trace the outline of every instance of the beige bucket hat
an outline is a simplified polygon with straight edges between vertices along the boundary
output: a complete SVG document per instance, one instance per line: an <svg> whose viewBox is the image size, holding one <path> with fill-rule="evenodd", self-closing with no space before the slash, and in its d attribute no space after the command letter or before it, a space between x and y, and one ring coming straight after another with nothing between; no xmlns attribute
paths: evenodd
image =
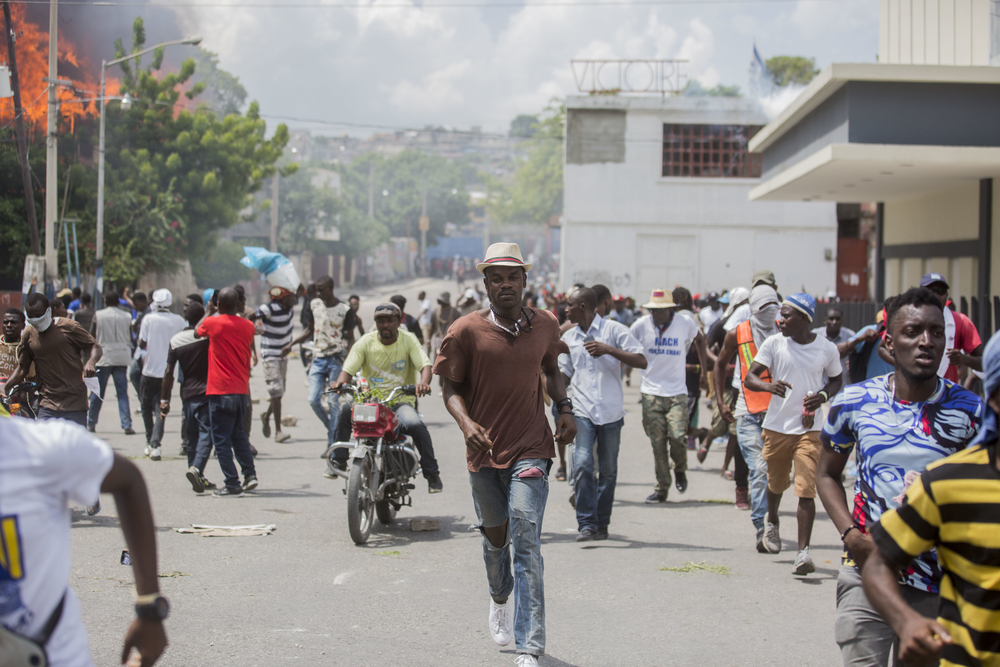
<svg viewBox="0 0 1000 667"><path fill-rule="evenodd" d="M671 293L661 288L652 290L650 301L642 306L643 308L650 309L674 308L678 305L674 303Z"/></svg>
<svg viewBox="0 0 1000 667"><path fill-rule="evenodd" d="M532 264L524 262L518 244L505 242L491 244L487 250L486 255L482 263L477 264L477 270L483 274L485 267L494 266L517 266L521 267L526 271L530 271Z"/></svg>

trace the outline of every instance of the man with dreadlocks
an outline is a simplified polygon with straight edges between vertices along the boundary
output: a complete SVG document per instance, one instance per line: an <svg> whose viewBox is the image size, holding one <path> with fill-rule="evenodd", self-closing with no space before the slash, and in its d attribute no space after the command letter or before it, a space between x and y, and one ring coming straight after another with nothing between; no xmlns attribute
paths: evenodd
<svg viewBox="0 0 1000 667"><path fill-rule="evenodd" d="M522 307L522 294L531 265L523 262L517 243L492 244L477 269L483 274L490 307L467 314L452 325L443 341L433 372L442 377L444 402L464 434L471 489L483 539L482 546L491 596L489 618L490 633L497 644L505 646L515 639L518 667L536 667L545 647L545 619L540 538L548 488L548 477L555 451L542 393L541 367L547 391L559 410L555 441L568 444L576 435L572 401L566 397L566 387L556 359L569 348L560 340L558 323L550 314L535 308ZM516 616L512 620L509 596L514 592ZM512 573L511 550L515 566Z"/></svg>

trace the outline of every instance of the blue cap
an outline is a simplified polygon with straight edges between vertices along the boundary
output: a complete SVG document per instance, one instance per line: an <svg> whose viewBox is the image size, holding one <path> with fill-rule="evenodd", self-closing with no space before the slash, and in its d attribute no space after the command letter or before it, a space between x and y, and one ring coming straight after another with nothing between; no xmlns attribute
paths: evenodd
<svg viewBox="0 0 1000 667"><path fill-rule="evenodd" d="M730 294L731 293L727 292L725 294L718 298L718 302L724 304L729 304L730 302Z"/></svg>
<svg viewBox="0 0 1000 667"><path fill-rule="evenodd" d="M816 303L814 297L805 293L794 293L785 298L784 303L798 310L807 316L810 322L814 319Z"/></svg>
<svg viewBox="0 0 1000 667"><path fill-rule="evenodd" d="M203 291L203 299L206 306L210 303L212 297L215 290L212 288L208 288Z"/></svg>
<svg viewBox="0 0 1000 667"><path fill-rule="evenodd" d="M950 287L946 279L939 273L932 272L924 275L920 282L920 287L926 287L934 283L939 282L943 283L946 287Z"/></svg>

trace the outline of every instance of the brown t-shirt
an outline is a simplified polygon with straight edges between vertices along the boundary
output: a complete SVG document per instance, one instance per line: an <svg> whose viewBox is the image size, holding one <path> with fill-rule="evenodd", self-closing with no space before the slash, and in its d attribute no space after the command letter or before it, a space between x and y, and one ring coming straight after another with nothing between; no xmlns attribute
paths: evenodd
<svg viewBox="0 0 1000 667"><path fill-rule="evenodd" d="M549 313L528 307L532 330L529 334L523 331L516 337L500 329L489 319L477 311L460 318L452 324L442 344L432 372L452 380L465 400L469 416L487 432L493 443L492 451L475 453L467 449L468 470L475 472L482 468L508 468L519 460L529 458L549 459L555 456L553 436L546 414L539 371L543 364L555 363L559 353L568 353L568 347L560 340L558 323Z"/></svg>
<svg viewBox="0 0 1000 667"><path fill-rule="evenodd" d="M93 336L75 321L62 317L54 319L50 327L42 334L30 325L25 328L20 353L20 362L23 367L34 361L36 374L40 386L41 406L52 410L63 411L82 411L88 409L88 391L83 381L83 363L80 352L89 351L96 342Z"/></svg>

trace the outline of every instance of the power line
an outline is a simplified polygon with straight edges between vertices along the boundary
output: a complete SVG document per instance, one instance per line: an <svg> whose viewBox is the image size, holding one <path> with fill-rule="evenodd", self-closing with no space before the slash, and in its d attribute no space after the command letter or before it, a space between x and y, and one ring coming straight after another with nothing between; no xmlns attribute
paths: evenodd
<svg viewBox="0 0 1000 667"><path fill-rule="evenodd" d="M555 7L613 7L693 5L789 4L803 2L822 3L849 2L861 2L865 0L634 0L627 2L612 0L558 0L547 2L517 4L502 2L433 2L417 5L403 2L371 4L355 2L336 3L316 2L293 2L289 3L257 2L243 4L220 2L172 2L168 4L130 1L74 0L61 0L61 5L95 7L202 8L255 9L277 8L282 9L413 9L456 8L460 9L499 8L513 9ZM13 4L36 5L48 5L50 0L10 0Z"/></svg>

